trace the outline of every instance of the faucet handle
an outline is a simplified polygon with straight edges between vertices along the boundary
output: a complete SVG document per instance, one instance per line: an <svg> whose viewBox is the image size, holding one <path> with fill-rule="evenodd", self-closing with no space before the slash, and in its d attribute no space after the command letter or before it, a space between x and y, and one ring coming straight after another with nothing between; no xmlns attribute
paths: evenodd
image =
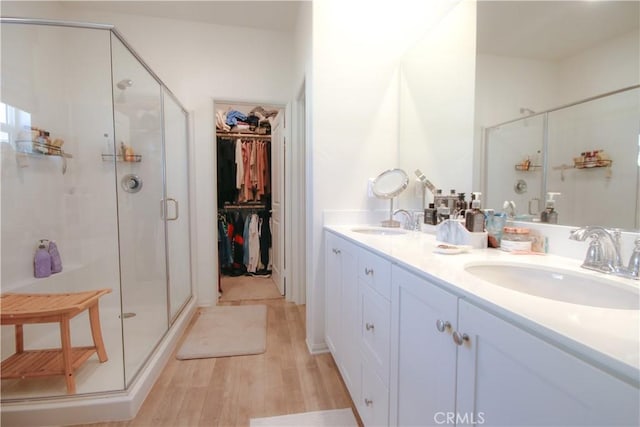
<svg viewBox="0 0 640 427"><path fill-rule="evenodd" d="M630 275L635 278L640 278L640 236L634 240L635 247L631 255L628 266L628 270Z"/></svg>
<svg viewBox="0 0 640 427"><path fill-rule="evenodd" d="M605 259L604 250L602 244L599 239L599 236L595 234L591 235L592 239L589 245L585 259L582 266L599 267L604 263Z"/></svg>

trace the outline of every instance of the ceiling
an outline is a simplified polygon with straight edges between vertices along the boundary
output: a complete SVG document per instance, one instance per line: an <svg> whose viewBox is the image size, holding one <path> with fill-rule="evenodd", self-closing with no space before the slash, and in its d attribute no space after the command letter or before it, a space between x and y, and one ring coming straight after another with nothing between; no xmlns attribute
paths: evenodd
<svg viewBox="0 0 640 427"><path fill-rule="evenodd" d="M179 0L175 1L76 1L60 2L66 7L80 8L99 11L147 16L162 18L176 19L196 21L221 25L240 26L273 31L292 32L295 27L300 1L245 1L241 0L229 1L202 1Z"/></svg>
<svg viewBox="0 0 640 427"><path fill-rule="evenodd" d="M639 27L640 21L640 1L483 1L478 1L478 30L477 48L480 53L520 57L541 60L556 60L573 55L606 40L626 34Z"/></svg>

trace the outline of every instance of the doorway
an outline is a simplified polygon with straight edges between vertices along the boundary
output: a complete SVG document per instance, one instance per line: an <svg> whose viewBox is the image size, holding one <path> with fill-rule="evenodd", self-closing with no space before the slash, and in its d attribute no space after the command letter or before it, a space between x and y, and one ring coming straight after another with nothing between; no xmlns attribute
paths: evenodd
<svg viewBox="0 0 640 427"><path fill-rule="evenodd" d="M285 110L283 106L244 102L214 101L216 129L217 175L218 285L220 302L253 299L281 298L286 295L286 285L284 247L285 213L284 209L285 155Z"/></svg>

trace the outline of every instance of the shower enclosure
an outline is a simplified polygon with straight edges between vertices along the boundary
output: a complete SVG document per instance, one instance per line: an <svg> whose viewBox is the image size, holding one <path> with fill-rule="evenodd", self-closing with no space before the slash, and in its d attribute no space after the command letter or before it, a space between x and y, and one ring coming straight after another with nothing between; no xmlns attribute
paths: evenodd
<svg viewBox="0 0 640 427"><path fill-rule="evenodd" d="M514 201L518 220L537 220L544 206L547 192L562 193L556 200L559 223L565 225L582 226L595 224L626 229L640 229L640 86L633 86L511 121L484 129L483 197L486 206L500 211L505 201Z"/></svg>
<svg viewBox="0 0 640 427"><path fill-rule="evenodd" d="M1 293L68 293L108 288L112 292L100 298L100 319L108 360L102 363L93 355L76 372L77 395L121 391L129 388L192 297L188 184L188 114L175 97L111 25L103 25L1 18L2 83L0 105L1 194ZM23 379L2 377L2 402L67 395L64 376L48 376ZM40 240L55 241L62 259L63 270L44 278L34 278L34 252ZM24 349L60 348L60 332L57 324L24 325ZM72 346L92 345L88 315L84 313L71 320ZM15 351L13 326L2 326L2 357L3 361Z"/></svg>

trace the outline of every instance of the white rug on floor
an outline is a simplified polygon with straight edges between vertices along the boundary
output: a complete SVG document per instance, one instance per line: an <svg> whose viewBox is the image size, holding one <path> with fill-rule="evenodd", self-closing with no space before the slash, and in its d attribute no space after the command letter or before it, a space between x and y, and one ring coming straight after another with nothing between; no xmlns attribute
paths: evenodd
<svg viewBox="0 0 640 427"><path fill-rule="evenodd" d="M240 306L220 306L198 312L196 320L176 355L177 359L191 359L221 357L264 353L266 348L267 307L263 305L244 305Z"/></svg>
<svg viewBox="0 0 640 427"><path fill-rule="evenodd" d="M279 427L286 426L309 427L327 427L358 426L357 422L350 407L343 409L320 411L302 413L271 417L250 419L250 427Z"/></svg>

